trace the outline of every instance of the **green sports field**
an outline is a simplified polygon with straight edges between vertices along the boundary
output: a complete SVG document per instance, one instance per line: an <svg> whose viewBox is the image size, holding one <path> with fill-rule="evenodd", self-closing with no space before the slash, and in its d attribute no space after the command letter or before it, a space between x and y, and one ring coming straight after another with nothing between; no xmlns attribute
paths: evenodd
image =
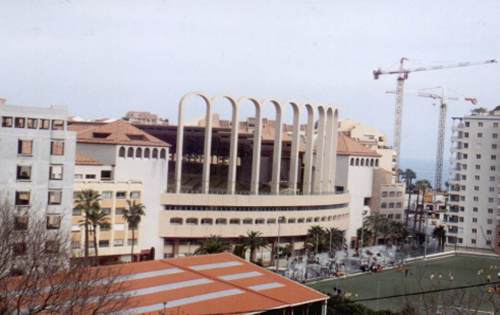
<svg viewBox="0 0 500 315"><path fill-rule="evenodd" d="M479 309L491 314L492 302L500 306L500 296L487 292L486 287L470 288L463 290L446 291L432 294L389 298L376 300L377 297L386 297L401 294L409 294L423 291L444 289L483 283L500 281L497 275L500 271L500 261L499 257L467 256L462 255L415 262L405 266L408 272L393 269L377 273L371 273L345 278L326 280L309 285L321 291L331 293L335 287L339 289L353 301L375 298L375 300L359 302L373 309L388 309L394 311L399 311L409 302L415 306L426 303L446 304L453 303L464 307L476 305L480 305Z"/></svg>

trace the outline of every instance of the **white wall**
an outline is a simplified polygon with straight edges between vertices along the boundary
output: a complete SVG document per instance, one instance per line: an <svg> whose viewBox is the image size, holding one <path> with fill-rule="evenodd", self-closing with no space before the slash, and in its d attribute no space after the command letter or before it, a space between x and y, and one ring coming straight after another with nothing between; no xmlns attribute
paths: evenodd
<svg viewBox="0 0 500 315"><path fill-rule="evenodd" d="M350 220L348 229L346 233L346 238L349 242L351 238L356 236L356 230L362 226L362 212L370 207L364 205L364 199L372 196L373 171L374 167L364 166L350 166L349 159L352 157L344 156L338 156L336 170L337 171L336 186L344 186L350 192L351 200L349 207L350 213L349 218Z"/></svg>

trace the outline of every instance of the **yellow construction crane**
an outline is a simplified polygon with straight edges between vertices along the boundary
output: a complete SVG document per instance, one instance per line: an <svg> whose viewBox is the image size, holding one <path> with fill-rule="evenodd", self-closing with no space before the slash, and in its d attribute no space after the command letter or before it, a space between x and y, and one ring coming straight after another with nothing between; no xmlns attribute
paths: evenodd
<svg viewBox="0 0 500 315"><path fill-rule="evenodd" d="M461 97L447 96L445 87L435 87L441 89L441 94L431 93L423 91L419 91L411 94L419 97L424 97L439 101L440 109L438 124L438 131L435 167L434 189L440 191L442 188L443 161L444 159L444 142L446 130L446 126L447 106L448 101L462 101L469 102L473 105L477 105L477 99L469 97ZM397 94L397 91L386 91L386 93L391 94Z"/></svg>
<svg viewBox="0 0 500 315"><path fill-rule="evenodd" d="M393 147L396 153L395 169L396 173L396 177L399 181L400 154L401 142L401 129L403 105L404 89L404 83L408 78L409 73L436 70L455 68L497 63L497 60L493 59L477 62L463 62L446 65L438 65L410 68L406 68L404 64L408 59L403 56L400 60L400 64L399 69L393 70L383 70L379 68L373 71L374 80L376 80L382 75L398 75L397 80L396 96L395 115L395 121L393 141Z"/></svg>

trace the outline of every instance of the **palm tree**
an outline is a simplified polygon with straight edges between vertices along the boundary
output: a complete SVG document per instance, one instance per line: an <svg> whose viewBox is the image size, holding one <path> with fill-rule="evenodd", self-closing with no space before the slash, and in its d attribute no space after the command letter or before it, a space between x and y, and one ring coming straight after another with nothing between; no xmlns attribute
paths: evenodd
<svg viewBox="0 0 500 315"><path fill-rule="evenodd" d="M444 251L444 247L446 239L446 231L444 226L442 225L435 227L432 234L433 238L437 239L438 241L439 247L441 251Z"/></svg>
<svg viewBox="0 0 500 315"><path fill-rule="evenodd" d="M107 228L110 226L109 219L109 214L105 212L99 207L99 208L94 209L87 213L84 220L80 223L84 225L86 224L92 226L93 234L93 242L95 251L96 263L98 265L98 257L97 230L98 226L101 229Z"/></svg>
<svg viewBox="0 0 500 315"><path fill-rule="evenodd" d="M128 205L128 209L124 209L123 214L123 218L127 221L129 229L132 231L131 257L131 261L134 262L134 250L135 236L135 232L139 225L141 221L141 217L145 215L145 207L142 203L138 203L134 200L132 203L130 200L127 200Z"/></svg>
<svg viewBox="0 0 500 315"><path fill-rule="evenodd" d="M220 236L216 235L212 235L202 241L199 248L193 253L196 255L202 255L207 254L220 253L228 250L229 248L229 244L223 239Z"/></svg>
<svg viewBox="0 0 500 315"><path fill-rule="evenodd" d="M262 247L266 247L267 245L267 241L262 237L262 233L261 232L253 231L248 231L246 236L244 237L243 241L244 247L250 249L250 261L255 263L256 255L256 251Z"/></svg>
<svg viewBox="0 0 500 315"><path fill-rule="evenodd" d="M341 249L344 243L344 231L341 230L334 227L327 229L327 235L329 239L329 249L331 255L333 253L337 250ZM331 249L330 247L331 244Z"/></svg>
<svg viewBox="0 0 500 315"><path fill-rule="evenodd" d="M388 237L391 242L399 243L402 240L406 239L408 235L408 230L406 226L406 225L401 222L393 220L390 220L388 224Z"/></svg>
<svg viewBox="0 0 500 315"><path fill-rule="evenodd" d="M416 174L413 170L409 169L407 169L403 172L402 176L405 181L406 185L406 193L408 193L408 205L406 213L405 222L406 225L408 225L409 219L409 213L411 209L411 197L412 193L414 190L414 186L412 183L413 180L416 179Z"/></svg>
<svg viewBox="0 0 500 315"><path fill-rule="evenodd" d="M419 227L418 225L418 230L420 233L421 229L421 222L423 214L425 201L425 192L433 188L429 181L424 179L425 180L418 180L415 184L416 189L418 194L417 197L417 212L415 213L413 229L416 231L416 226L417 218L418 216ZM419 204L419 199L420 193L422 194L420 207Z"/></svg>
<svg viewBox="0 0 500 315"><path fill-rule="evenodd" d="M386 218L382 215L378 213L373 213L366 217L365 216L364 224L365 228L371 232L372 238L372 243L373 245L377 245L377 240L379 235L384 235L387 233L388 227L388 222Z"/></svg>
<svg viewBox="0 0 500 315"><path fill-rule="evenodd" d="M83 224L84 228L84 257L88 259L89 253L89 229L90 223L88 219L89 215L92 211L100 209L100 196L98 192L89 188L88 190L83 190L78 193L75 202L75 208L83 212L84 220Z"/></svg>
<svg viewBox="0 0 500 315"><path fill-rule="evenodd" d="M315 254L325 250L329 247L325 246L325 236L326 232L323 227L316 225L310 227L307 234L305 244L310 250L314 249Z"/></svg>

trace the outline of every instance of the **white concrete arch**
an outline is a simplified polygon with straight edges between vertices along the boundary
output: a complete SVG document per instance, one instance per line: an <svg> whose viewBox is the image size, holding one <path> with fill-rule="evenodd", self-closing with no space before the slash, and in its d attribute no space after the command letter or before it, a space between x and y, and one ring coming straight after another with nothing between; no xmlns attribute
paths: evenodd
<svg viewBox="0 0 500 315"><path fill-rule="evenodd" d="M300 106L297 102L290 101L286 103L291 106L293 111L293 125L291 146L290 155L289 178L289 189L295 194L296 194L298 187L297 187L299 167L298 163L299 161L299 151L300 129Z"/></svg>
<svg viewBox="0 0 500 315"><path fill-rule="evenodd" d="M280 188L281 156L282 158L282 136L283 132L282 119L283 114L282 107L281 103L277 100L273 99L266 99L261 102L262 107L266 106L267 102L273 104L276 112L275 118L274 135L273 153L272 166L271 189L271 194L279 194Z"/></svg>
<svg viewBox="0 0 500 315"><path fill-rule="evenodd" d="M215 106L217 100L220 98L224 99L229 102L232 108L231 128L230 143L229 165L228 169L227 194L235 194L236 181L237 159L239 123L239 104L233 97L224 95L216 95L211 100L212 106Z"/></svg>
<svg viewBox="0 0 500 315"><path fill-rule="evenodd" d="M332 147L332 139L333 117L333 110L331 106L326 106L326 120L325 135L325 139L323 159L323 168L321 182L321 191L326 192L330 191L330 170L332 159L331 149Z"/></svg>
<svg viewBox="0 0 500 315"><path fill-rule="evenodd" d="M304 194L310 194L312 191L312 182L313 160L314 143L315 115L316 109L314 105L310 104L304 104L307 114L307 122L305 140L304 166L303 185L302 190Z"/></svg>
<svg viewBox="0 0 500 315"><path fill-rule="evenodd" d="M318 111L318 122L317 135L315 143L316 151L315 159L314 163L313 190L314 193L322 193L322 174L324 170L324 154L325 140L326 118L326 109L322 104L317 107Z"/></svg>
<svg viewBox="0 0 500 315"><path fill-rule="evenodd" d="M237 102L240 106L243 101L249 101L254 105L255 109L255 126L253 138L252 166L251 175L251 179L250 190L251 194L258 194L259 190L260 172L260 160L261 150L262 128L262 107L261 103L257 100L253 98L249 97L240 97Z"/></svg>
<svg viewBox="0 0 500 315"><path fill-rule="evenodd" d="M335 192L336 169L337 156L338 134L338 129L339 117L338 110L337 108L333 108L333 123L331 143L331 153L330 176L330 181L329 185L330 191Z"/></svg>
<svg viewBox="0 0 500 315"><path fill-rule="evenodd" d="M206 105L205 120L204 147L204 157L202 175L202 193L208 193L209 187L210 164L211 160L211 151L212 121L211 117L212 107L210 99L202 93L198 92L192 92L185 95L180 99L178 113L178 121L176 147L176 157L175 180L175 192L180 194L181 186L183 151L183 143L184 139L183 135L184 131L184 108L186 100L192 97L198 97L202 99Z"/></svg>

